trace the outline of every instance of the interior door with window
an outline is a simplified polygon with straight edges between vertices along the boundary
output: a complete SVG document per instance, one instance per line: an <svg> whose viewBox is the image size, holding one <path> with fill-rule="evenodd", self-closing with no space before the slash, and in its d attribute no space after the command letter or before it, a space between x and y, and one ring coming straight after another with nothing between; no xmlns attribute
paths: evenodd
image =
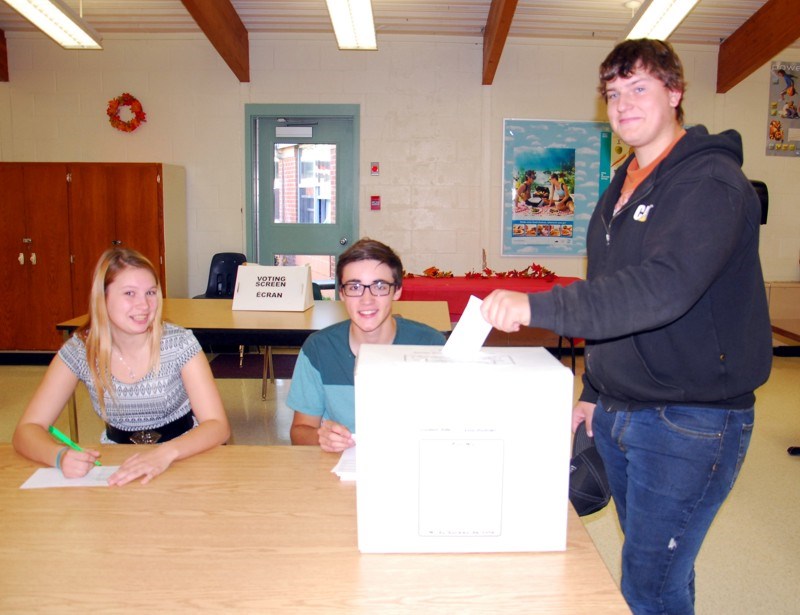
<svg viewBox="0 0 800 615"><path fill-rule="evenodd" d="M335 258L357 238L358 194L357 114L337 115L324 114L329 106L321 105L301 108L286 106L285 113L275 113L275 109L268 115L254 115L251 124L253 128L252 199L251 258L265 265L311 265L312 278L324 287L331 287L335 276ZM253 107L275 107L270 104Z"/></svg>

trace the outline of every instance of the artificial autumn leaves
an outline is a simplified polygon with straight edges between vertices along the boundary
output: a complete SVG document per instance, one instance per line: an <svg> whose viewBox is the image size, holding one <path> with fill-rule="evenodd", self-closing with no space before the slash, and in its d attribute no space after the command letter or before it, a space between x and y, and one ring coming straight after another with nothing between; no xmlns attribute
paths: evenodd
<svg viewBox="0 0 800 615"><path fill-rule="evenodd" d="M465 278L531 278L552 279L556 277L554 272L536 263L533 263L526 268L519 270L511 270L502 272L493 270L487 267L478 272L472 271L465 274ZM454 277L451 271L443 272L436 267L432 266L424 270L422 275L404 272L404 277L409 278L420 277L443 278L449 278Z"/></svg>
<svg viewBox="0 0 800 615"><path fill-rule="evenodd" d="M115 128L124 132L132 132L138 128L142 122L146 122L146 115L140 102L132 95L127 92L109 101L106 113L108 115L110 124ZM128 106L132 115L130 120L125 121L120 118L120 108Z"/></svg>

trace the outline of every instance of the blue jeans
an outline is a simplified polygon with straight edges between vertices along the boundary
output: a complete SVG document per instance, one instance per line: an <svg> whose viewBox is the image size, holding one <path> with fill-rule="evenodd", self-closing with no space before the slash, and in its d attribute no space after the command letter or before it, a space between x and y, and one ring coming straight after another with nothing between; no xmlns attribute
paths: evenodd
<svg viewBox="0 0 800 615"><path fill-rule="evenodd" d="M592 417L595 443L606 468L621 527L624 534L621 590L632 611L637 614L694 614L694 562L711 523L735 482L749 446L754 420L754 409L734 410L680 406L658 406L632 412L609 412L600 401Z"/></svg>

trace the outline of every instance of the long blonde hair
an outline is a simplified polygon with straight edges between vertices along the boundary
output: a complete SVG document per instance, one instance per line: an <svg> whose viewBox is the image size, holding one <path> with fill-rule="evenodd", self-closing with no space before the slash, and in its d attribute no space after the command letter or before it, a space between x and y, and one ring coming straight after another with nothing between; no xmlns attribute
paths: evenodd
<svg viewBox="0 0 800 615"><path fill-rule="evenodd" d="M113 343L111 325L106 302L106 288L125 270L130 268L148 270L155 279L157 291L157 308L150 330L150 359L148 371L157 370L160 363L160 346L163 328L162 323L163 299L158 275L152 263L142 254L132 249L115 247L104 251L95 268L89 298L89 308L88 321L76 331L85 343L87 361L95 387L102 415L105 419L105 393L109 392L112 398L116 397L111 377L112 343Z"/></svg>

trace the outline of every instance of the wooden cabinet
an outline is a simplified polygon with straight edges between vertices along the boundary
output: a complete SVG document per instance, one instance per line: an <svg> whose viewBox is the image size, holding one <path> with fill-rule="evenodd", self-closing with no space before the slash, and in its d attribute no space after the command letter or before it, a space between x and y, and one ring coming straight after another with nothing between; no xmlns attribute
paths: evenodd
<svg viewBox="0 0 800 615"><path fill-rule="evenodd" d="M62 340L61 334L55 330L55 324L73 316L68 225L68 198L66 165L57 163L32 166L20 163L0 163L0 251L2 266L0 273L0 349L22 349L41 350L58 348Z"/></svg>
<svg viewBox="0 0 800 615"><path fill-rule="evenodd" d="M184 169L155 163L0 163L0 210L4 223L1 230L3 266L0 288L8 299L0 309L0 350L55 350L62 341L54 326L59 322L86 313L92 272L101 253L115 244L136 249L146 255L158 269L167 297L188 297L187 243Z"/></svg>

